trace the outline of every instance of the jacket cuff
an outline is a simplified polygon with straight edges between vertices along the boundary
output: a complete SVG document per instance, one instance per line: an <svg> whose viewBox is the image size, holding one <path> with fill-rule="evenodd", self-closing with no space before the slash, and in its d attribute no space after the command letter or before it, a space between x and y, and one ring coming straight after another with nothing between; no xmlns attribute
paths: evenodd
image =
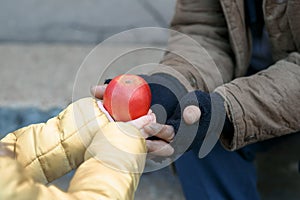
<svg viewBox="0 0 300 200"><path fill-rule="evenodd" d="M238 101L238 97L236 97L228 90L226 90L226 84L225 86L221 86L215 89L215 92L221 95L225 101L224 100L224 105L228 118L228 120L232 123L233 127L233 132L231 133L228 131L221 134L220 140L223 146L228 150L232 151L240 148L244 146L245 146L246 141L245 140L245 124L243 121L243 112L244 112Z"/></svg>
<svg viewBox="0 0 300 200"><path fill-rule="evenodd" d="M102 101L98 100L97 103L98 107L104 114L108 119L110 122L115 122L115 120L111 117L109 113L104 107Z"/></svg>

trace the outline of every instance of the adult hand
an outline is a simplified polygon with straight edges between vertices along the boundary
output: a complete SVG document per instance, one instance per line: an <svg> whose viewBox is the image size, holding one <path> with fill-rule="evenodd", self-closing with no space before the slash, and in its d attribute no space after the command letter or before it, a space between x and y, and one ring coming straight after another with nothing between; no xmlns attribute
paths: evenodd
<svg viewBox="0 0 300 200"><path fill-rule="evenodd" d="M185 139L192 142L189 147L188 150L192 149L199 150L206 135L210 135L214 139L222 133L224 127L224 123L228 121L230 124L229 120L225 120L226 118L226 114L224 106L224 100L219 94L215 93L207 93L199 90L197 91L191 92L184 96L180 101L180 103L172 117L166 123L174 127L176 134L179 130L185 135ZM210 126L214 127L208 132ZM193 125L194 129L190 129L191 125ZM214 145L216 141L211 142L211 144ZM191 130L196 131L191 134ZM192 141L190 137L195 137ZM183 117L183 121L181 120Z"/></svg>
<svg viewBox="0 0 300 200"><path fill-rule="evenodd" d="M151 108L156 115L157 117L157 121L160 123L165 123L167 119L171 117L173 114L179 102L179 101L187 92L186 88L174 77L170 75L162 73L156 73L158 74L148 75L141 75L141 77L145 79L145 80L148 84L151 90L152 95Z"/></svg>
<svg viewBox="0 0 300 200"><path fill-rule="evenodd" d="M165 123L168 118L172 116L180 100L187 92L186 88L180 83L177 79L170 75L162 73L158 73L151 75L140 75L148 84L150 88L152 96L151 104L151 108L156 115L159 123ZM91 88L92 94L97 98L102 99L104 91L105 91L106 85L101 85ZM109 83L112 79L107 79L104 83Z"/></svg>
<svg viewBox="0 0 300 200"><path fill-rule="evenodd" d="M197 106L192 105L186 107L183 112L183 118L186 123L190 125L193 124L199 120L201 115L201 111L199 107ZM99 99L103 100L103 95L105 90L107 86L107 84L103 85L99 85L91 88L91 91L92 95ZM157 125L152 125L157 127L153 128L156 130L162 130L158 132L164 131L165 129L169 129L171 128L160 127L162 126L158 127Z"/></svg>
<svg viewBox="0 0 300 200"><path fill-rule="evenodd" d="M151 153L152 155L161 156L171 156L174 152L174 151L173 147L169 144L173 139L175 135L173 127L168 125L160 124L156 122L156 118L155 114L150 111L148 114L137 119L129 122L140 130L143 136L146 140L147 150L148 148L148 153ZM103 95L107 86L108 85L97 85L99 86L92 87L91 90L92 95L101 100L103 99ZM154 136L157 138L154 140L150 139Z"/></svg>

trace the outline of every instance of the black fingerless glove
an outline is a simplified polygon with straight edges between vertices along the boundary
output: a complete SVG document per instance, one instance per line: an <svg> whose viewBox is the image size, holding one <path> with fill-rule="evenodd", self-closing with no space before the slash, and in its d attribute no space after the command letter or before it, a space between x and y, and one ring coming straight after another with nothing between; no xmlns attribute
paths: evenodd
<svg viewBox="0 0 300 200"><path fill-rule="evenodd" d="M154 113L156 114L157 120L158 123L162 123L164 124L168 118L169 118L173 115L175 110L178 105L180 99L186 94L187 94L187 90L185 88L177 79L170 75L162 73L159 73L148 76L146 75L141 75L142 79L143 77L149 85L151 90L152 96L151 108Z"/></svg>
<svg viewBox="0 0 300 200"><path fill-rule="evenodd" d="M179 153L181 148L185 148L189 144L187 151L193 149L199 151L204 139L207 134L219 134L222 132L233 132L233 126L226 115L226 112L224 106L224 99L217 93L207 93L199 90L197 91L191 92L184 96L180 101L180 103L176 110L174 114L167 122L168 125L172 125L175 129L175 133L183 135L175 143L175 148L179 148ZM194 105L200 108L201 112L201 116L199 121L192 125L187 125L184 121L182 117L183 110L189 105Z"/></svg>

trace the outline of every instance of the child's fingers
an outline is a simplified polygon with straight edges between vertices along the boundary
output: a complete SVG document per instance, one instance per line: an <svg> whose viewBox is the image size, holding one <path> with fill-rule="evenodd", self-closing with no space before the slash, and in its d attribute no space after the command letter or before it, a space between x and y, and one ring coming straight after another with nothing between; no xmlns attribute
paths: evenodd
<svg viewBox="0 0 300 200"><path fill-rule="evenodd" d="M148 148L148 153L151 153L152 155L161 156L171 156L174 152L174 148L169 144L161 140L146 140L147 150Z"/></svg>
<svg viewBox="0 0 300 200"><path fill-rule="evenodd" d="M146 136L147 135L149 136L147 137L156 136L158 138L163 140L167 142L171 142L173 139L175 135L174 128L172 126L161 124L155 123L151 123L147 125L143 128Z"/></svg>
<svg viewBox="0 0 300 200"><path fill-rule="evenodd" d="M99 99L103 99L103 95L107 86L108 85L99 85L91 87L90 91L93 96Z"/></svg>
<svg viewBox="0 0 300 200"><path fill-rule="evenodd" d="M155 122L156 120L155 114L154 113L150 113L150 114L145 115L137 119L129 121L128 123L129 123L134 126L138 129L141 129L148 124L152 122Z"/></svg>

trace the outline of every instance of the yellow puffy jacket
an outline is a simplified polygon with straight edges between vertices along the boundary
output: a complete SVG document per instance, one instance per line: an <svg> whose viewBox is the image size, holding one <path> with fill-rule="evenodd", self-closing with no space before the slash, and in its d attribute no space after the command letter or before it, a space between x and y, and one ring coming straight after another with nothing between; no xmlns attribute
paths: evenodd
<svg viewBox="0 0 300 200"><path fill-rule="evenodd" d="M8 144L8 148L16 154L14 159L7 156L0 156L0 200L27 200L64 199L68 200L73 199L133 199L141 173L144 167L146 151L145 140L140 136L140 132L134 127L125 123L110 122L105 115L98 107L97 102L91 98L84 98L70 105L56 117L52 118L46 123L38 124L25 127L7 135L7 136L0 141ZM54 186L44 186L48 183L77 168L76 172L71 181L67 192L62 191Z"/></svg>

